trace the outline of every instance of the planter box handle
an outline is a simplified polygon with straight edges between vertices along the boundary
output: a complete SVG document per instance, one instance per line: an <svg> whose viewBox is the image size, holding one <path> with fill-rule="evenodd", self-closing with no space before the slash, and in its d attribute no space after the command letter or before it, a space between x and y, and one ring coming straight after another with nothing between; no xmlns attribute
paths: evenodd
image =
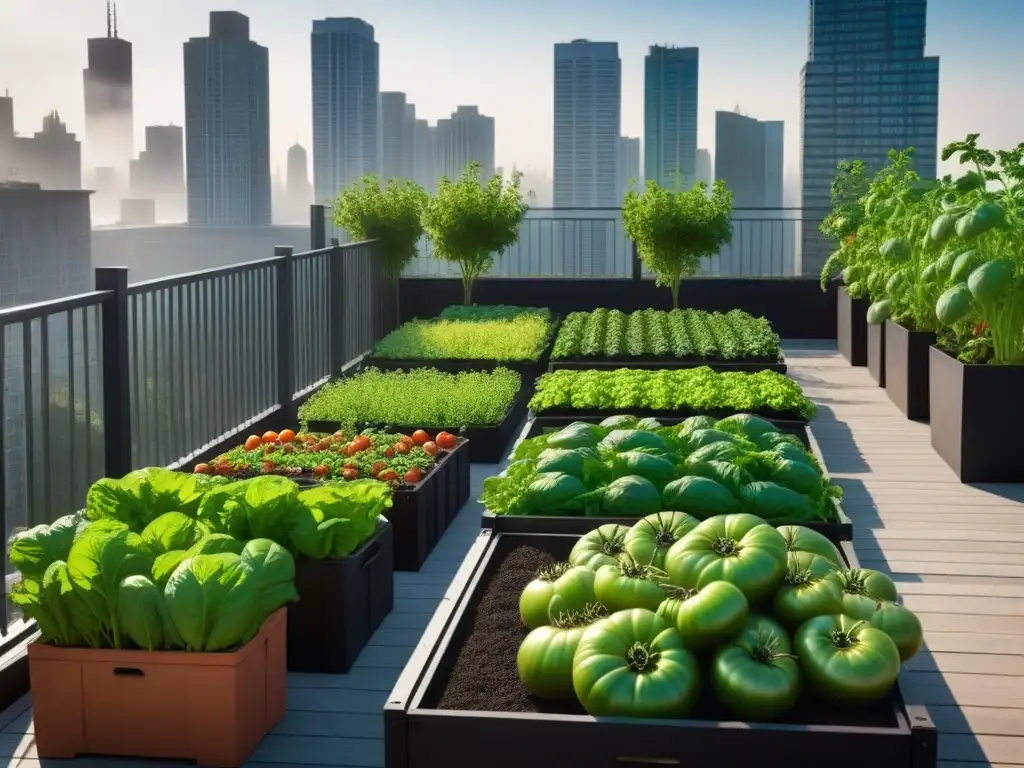
<svg viewBox="0 0 1024 768"><path fill-rule="evenodd" d="M124 677L145 677L144 669L131 667L114 667L112 671L115 676Z"/></svg>

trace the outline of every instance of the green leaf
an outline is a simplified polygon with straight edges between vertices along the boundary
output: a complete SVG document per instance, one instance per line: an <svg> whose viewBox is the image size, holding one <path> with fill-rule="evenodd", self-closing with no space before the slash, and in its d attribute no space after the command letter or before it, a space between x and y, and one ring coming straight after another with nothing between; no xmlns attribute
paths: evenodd
<svg viewBox="0 0 1024 768"><path fill-rule="evenodd" d="M128 576L121 583L118 594L118 610L123 630L140 649L148 651L163 650L165 645L165 612L163 595L159 588L149 579L140 575Z"/></svg>
<svg viewBox="0 0 1024 768"><path fill-rule="evenodd" d="M9 544L8 557L10 566L20 572L24 578L41 578L52 563L66 559L77 531L85 522L80 514L63 516L50 525L38 525L31 529L15 533Z"/></svg>
<svg viewBox="0 0 1024 768"><path fill-rule="evenodd" d="M264 616L269 615L285 604L299 600L294 586L295 572L295 562L291 554L281 546L267 539L256 539L247 543L242 551L241 558L252 570L259 592L260 611Z"/></svg>
<svg viewBox="0 0 1024 768"><path fill-rule="evenodd" d="M180 512L167 512L153 520L141 533L142 540L155 556L176 550L186 550L209 534L209 528L202 523Z"/></svg>

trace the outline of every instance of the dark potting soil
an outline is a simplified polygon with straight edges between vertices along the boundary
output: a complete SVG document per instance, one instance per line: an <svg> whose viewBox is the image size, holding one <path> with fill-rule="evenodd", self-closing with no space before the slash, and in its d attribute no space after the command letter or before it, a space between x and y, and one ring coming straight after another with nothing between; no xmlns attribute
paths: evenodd
<svg viewBox="0 0 1024 768"><path fill-rule="evenodd" d="M539 548L524 543L511 548L494 570L477 605L462 618L469 624L468 632L454 662L447 683L436 704L437 709L488 712L515 712L584 715L585 711L576 700L556 702L533 699L519 680L516 659L519 647L528 633L519 616L519 596L540 568L553 564L558 558ZM841 711L806 694L780 722L785 723L893 728L897 724L893 710L887 700L866 709ZM709 656L699 657L701 668L701 699L692 715L693 719L730 721L734 719L715 698L708 674Z"/></svg>

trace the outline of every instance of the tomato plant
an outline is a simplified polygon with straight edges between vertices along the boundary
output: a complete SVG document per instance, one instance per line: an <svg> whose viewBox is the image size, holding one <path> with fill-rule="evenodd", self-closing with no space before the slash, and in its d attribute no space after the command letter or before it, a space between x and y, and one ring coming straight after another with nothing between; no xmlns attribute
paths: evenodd
<svg viewBox="0 0 1024 768"><path fill-rule="evenodd" d="M595 622L584 631L573 658L572 680L577 699L591 716L663 717L686 717L691 711L700 695L699 670L696 656L684 647L678 632L665 619L644 608L617 612Z"/></svg>

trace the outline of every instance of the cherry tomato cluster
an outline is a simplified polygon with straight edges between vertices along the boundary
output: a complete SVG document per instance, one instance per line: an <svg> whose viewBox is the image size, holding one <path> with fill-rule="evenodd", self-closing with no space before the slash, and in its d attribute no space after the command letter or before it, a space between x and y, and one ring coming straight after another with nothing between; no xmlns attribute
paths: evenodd
<svg viewBox="0 0 1024 768"><path fill-rule="evenodd" d="M230 476L248 472L261 472L265 474L297 475L311 473L317 478L338 477L347 480L370 477L395 485L419 483L435 461L439 451L449 451L457 447L457 437L449 432L439 432L433 440L424 430L417 430L411 435L389 433L378 430L366 430L349 439L341 430L331 435L300 433L287 429L279 433L270 431L260 435L250 435L243 445L220 456L212 462L197 465L194 472Z"/></svg>

